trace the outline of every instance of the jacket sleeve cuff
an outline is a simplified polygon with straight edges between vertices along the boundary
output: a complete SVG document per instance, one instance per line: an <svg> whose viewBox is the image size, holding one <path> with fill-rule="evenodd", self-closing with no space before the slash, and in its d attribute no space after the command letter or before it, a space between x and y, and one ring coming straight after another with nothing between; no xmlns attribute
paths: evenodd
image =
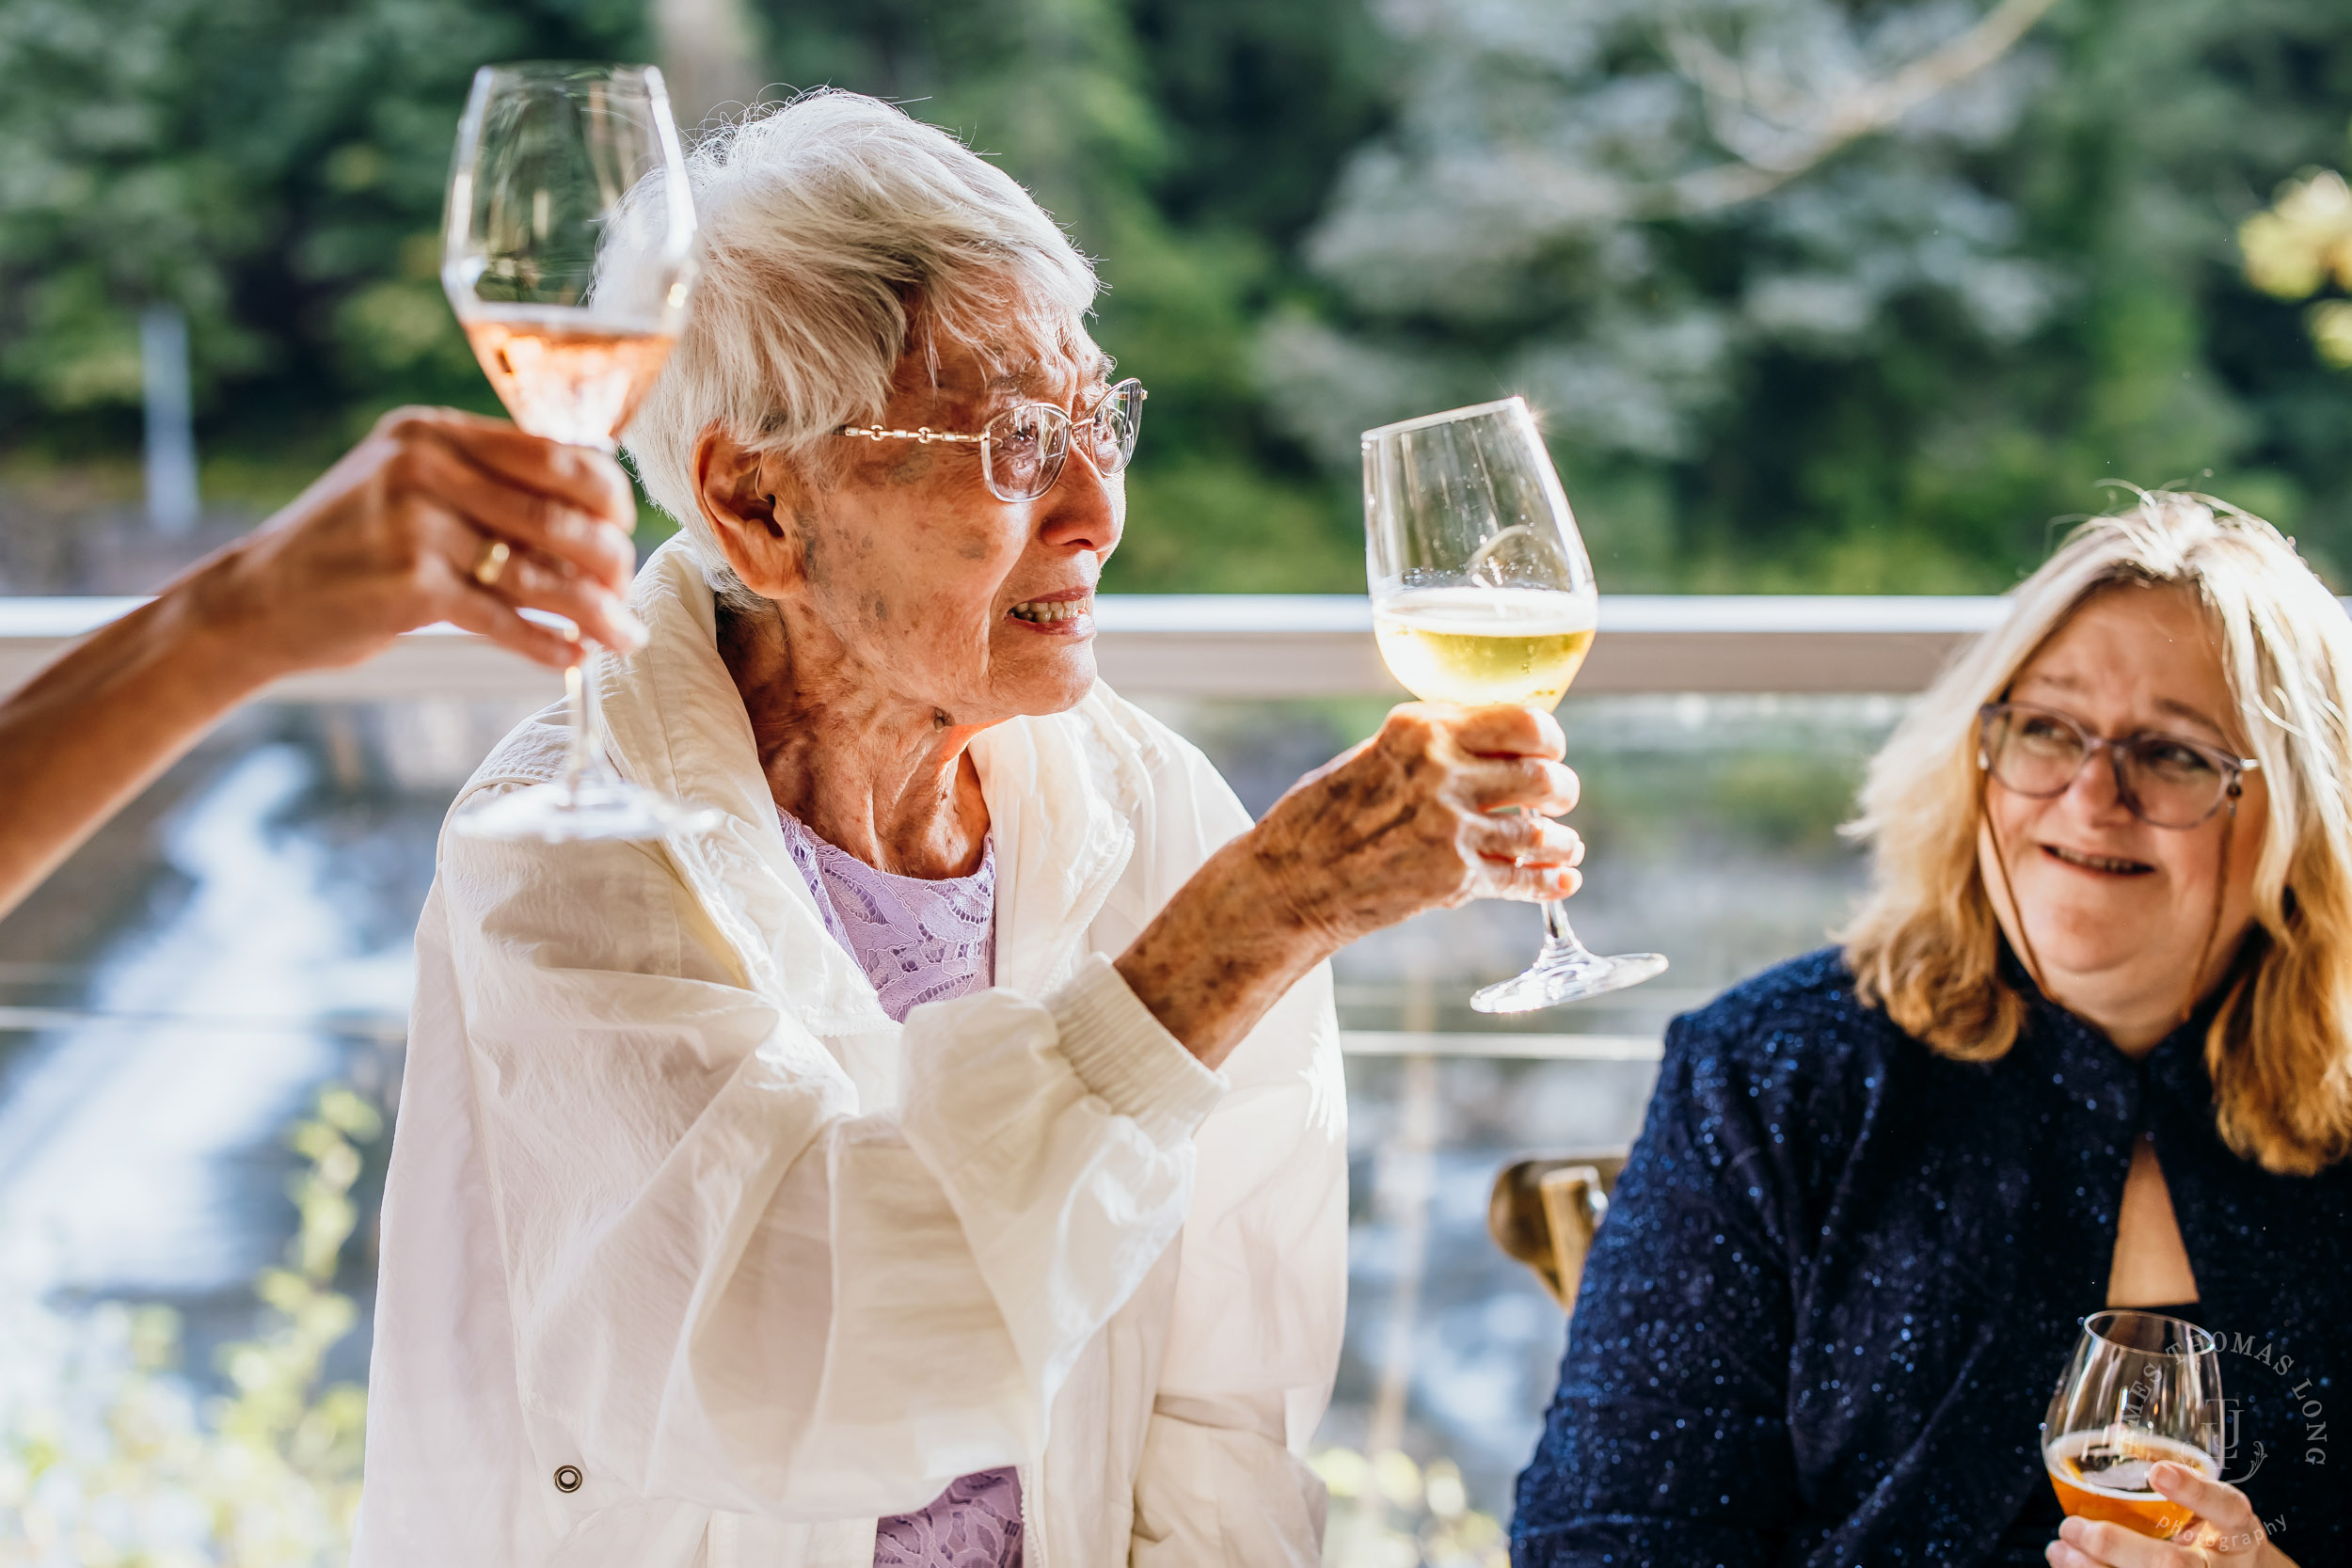
<svg viewBox="0 0 2352 1568"><path fill-rule="evenodd" d="M1075 976L1044 1003L1056 1021L1060 1050L1084 1085L1119 1114L1134 1118L1155 1142L1168 1146L1189 1136L1222 1097L1228 1080L1205 1067L1169 1033L1134 993L1106 957L1095 953L1085 960Z"/></svg>

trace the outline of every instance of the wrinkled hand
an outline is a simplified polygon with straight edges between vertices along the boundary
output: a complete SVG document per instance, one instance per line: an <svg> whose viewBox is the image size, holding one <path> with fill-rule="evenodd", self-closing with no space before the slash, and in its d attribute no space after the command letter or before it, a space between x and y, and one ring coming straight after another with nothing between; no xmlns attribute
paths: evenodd
<svg viewBox="0 0 2352 1568"><path fill-rule="evenodd" d="M1410 703L1393 710L1376 736L1306 778L1279 800L1254 832L1256 858L1275 904L1334 948L1421 912L1485 897L1539 900L1569 895L1581 883L1581 839L1551 817L1577 803L1579 780L1561 761L1565 739L1550 715L1513 705L1464 708Z"/></svg>
<svg viewBox="0 0 2352 1568"><path fill-rule="evenodd" d="M1567 895L1579 886L1582 844L1576 833L1548 816L1575 805L1578 780L1563 764L1562 734L1549 715L1517 706L1461 708L1410 704L1393 710L1379 734L1294 785L1257 826L1212 856L1115 963L1138 999L1205 1064L1215 1069L1290 985L1343 944L1424 911L1489 896L1534 900Z"/></svg>
<svg viewBox="0 0 2352 1568"><path fill-rule="evenodd" d="M628 479L612 457L524 434L505 422L446 409L402 408L385 416L367 437L279 514L183 579L204 623L234 642L241 656L267 673L358 662L412 628L446 620L553 667L577 662L580 644L517 612L525 607L569 618L588 637L626 652L643 644L644 629L623 603L635 561L629 534L636 515ZM492 540L504 542L512 553L489 587L472 575Z"/></svg>
<svg viewBox="0 0 2352 1568"><path fill-rule="evenodd" d="M2169 1463L2152 1466L2149 1481L2161 1496L2195 1510L2199 1520L2171 1542L2135 1533L2118 1525L2069 1517L2044 1554L2054 1568L2296 1568L2292 1560L2273 1544L2245 1493L2227 1483L2202 1476L2186 1466Z"/></svg>

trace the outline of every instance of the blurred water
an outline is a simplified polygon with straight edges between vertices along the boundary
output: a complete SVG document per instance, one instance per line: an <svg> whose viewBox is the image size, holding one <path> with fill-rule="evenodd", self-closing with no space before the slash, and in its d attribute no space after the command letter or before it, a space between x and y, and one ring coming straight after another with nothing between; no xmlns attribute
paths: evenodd
<svg viewBox="0 0 2352 1568"><path fill-rule="evenodd" d="M390 708L274 709L175 773L173 809L109 830L59 884L122 913L88 936L59 937L59 904L37 900L0 925L0 1263L11 1289L70 1303L109 1298L167 1300L192 1313L198 1343L241 1333L252 1315L246 1281L280 1252L294 1224L278 1132L323 1080L393 1072L410 978L409 935L430 875L433 832L452 790L514 715L458 704L417 703ZM1586 791L1576 819L1591 847L1577 924L1593 946L1666 951L1676 967L1648 988L1516 1022L1470 1013L1468 991L1521 965L1538 936L1533 910L1486 904L1423 917L1353 948L1337 962L1344 1026L1360 1030L1495 1029L1646 1035L1740 974L1820 943L1857 887L1857 864L1835 835L1863 760L1899 710L1885 701L1676 699L1573 701L1562 713ZM1562 1316L1530 1275L1496 1252L1484 1231L1487 1184L1505 1159L1532 1148L1623 1145L1637 1132L1654 1069L1647 1063L1446 1060L1422 1071L1422 1132L1410 1135L1406 1062L1359 1057L1350 1061L1353 1229L1347 1347L1324 1442L1361 1447L1384 1373L1402 1377L1401 1446L1417 1458L1453 1457L1477 1507L1507 1515L1510 1477L1531 1449L1563 1342ZM1253 810L1378 722L1377 703L1152 705L1212 754ZM369 1296L373 1227L364 1227L347 1288ZM1394 1366L1391 1332L1409 1298L1408 1362ZM339 1376L364 1370L365 1328L344 1351Z"/></svg>

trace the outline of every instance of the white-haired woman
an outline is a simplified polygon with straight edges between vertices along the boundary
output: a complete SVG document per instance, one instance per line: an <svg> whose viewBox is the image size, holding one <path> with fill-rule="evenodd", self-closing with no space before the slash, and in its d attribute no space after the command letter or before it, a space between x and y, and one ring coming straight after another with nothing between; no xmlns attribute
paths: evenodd
<svg viewBox="0 0 2352 1568"><path fill-rule="evenodd" d="M1400 709L1377 737L1300 784L1254 827L1197 751L1095 682L1090 594L1119 536L1141 388L1117 383L1081 325L1096 284L1069 241L1013 182L949 138L868 99L825 93L706 140L691 160L708 261L692 324L628 438L641 474L684 531L645 566L633 603L651 638L607 675L602 695L622 771L726 814L711 836L655 845L501 846L448 836L419 936L419 996L387 1198L358 1561L397 1566L1314 1563L1323 1495L1300 1459L1337 1365L1344 1281L1343 1102L1325 957L1362 931L1483 892L1534 898L1576 883L1557 729L1523 709ZM554 773L564 740L552 715L521 727L483 767L460 801Z"/></svg>
<svg viewBox="0 0 2352 1568"><path fill-rule="evenodd" d="M2087 523L2015 595L2009 616L1928 692L1873 764L1856 830L1873 850L1877 887L1844 943L1749 980L1673 1026L1650 1113L1593 1250L1544 1439L1520 1482L1516 1564L2005 1563L2156 1568L2352 1561L2352 1510L2325 1422L2352 1366L2352 629L2340 607L2269 525L2198 499L2155 493L2125 514ZM2172 1543L2060 1514L2040 1454L2040 1422L2084 1318L2106 1306L2160 1307L2218 1336L2233 1448L2220 1479L2157 1464L2153 1484L2201 1520Z"/></svg>

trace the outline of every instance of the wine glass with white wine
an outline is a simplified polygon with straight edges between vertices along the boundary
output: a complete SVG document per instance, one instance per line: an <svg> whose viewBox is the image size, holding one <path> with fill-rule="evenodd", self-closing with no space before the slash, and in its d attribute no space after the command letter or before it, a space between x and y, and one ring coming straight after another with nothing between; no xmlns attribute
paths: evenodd
<svg viewBox="0 0 2352 1568"><path fill-rule="evenodd" d="M1471 705L1511 703L1549 710L1557 705L1580 669L1597 633L1597 593L1591 566L1555 469L1525 401L1515 398L1383 426L1362 435L1369 573L1378 646L1395 678L1423 701ZM1475 992L1470 1005L1483 1012L1514 1014L1636 985L1668 967L1661 955L1596 956L1575 937L1561 899L1543 905L1546 935L1539 956L1522 974Z"/></svg>
<svg viewBox="0 0 2352 1568"><path fill-rule="evenodd" d="M459 131L448 189L442 268L444 289L488 379L520 429L609 453L675 343L697 271L696 225L679 142L660 70L645 66L524 61L478 71ZM469 836L556 842L587 839L643 840L707 829L717 817L622 780L607 756L591 646L566 675L572 726L564 777L488 800L457 815L452 828Z"/></svg>

